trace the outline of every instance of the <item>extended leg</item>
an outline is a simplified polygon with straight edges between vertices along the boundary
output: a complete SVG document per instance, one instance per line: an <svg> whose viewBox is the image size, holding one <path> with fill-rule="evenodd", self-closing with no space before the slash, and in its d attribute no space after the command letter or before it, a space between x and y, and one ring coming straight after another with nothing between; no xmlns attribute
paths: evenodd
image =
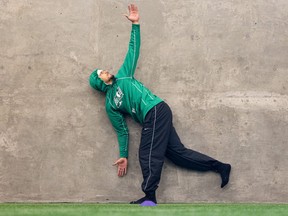
<svg viewBox="0 0 288 216"><path fill-rule="evenodd" d="M193 150L186 148L182 143L173 125L170 134L169 142L167 147L166 156L168 158L177 165L189 169L200 171L214 171L220 174L222 180L221 187L224 187L228 183L231 167L229 164L225 164L215 159L203 154Z"/></svg>

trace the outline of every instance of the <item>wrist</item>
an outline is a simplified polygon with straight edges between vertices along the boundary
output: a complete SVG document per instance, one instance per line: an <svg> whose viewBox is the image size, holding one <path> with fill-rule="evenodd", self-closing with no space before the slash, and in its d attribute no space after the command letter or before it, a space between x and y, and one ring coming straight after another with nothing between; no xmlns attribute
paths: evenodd
<svg viewBox="0 0 288 216"><path fill-rule="evenodd" d="M139 21L132 21L132 24L139 24Z"/></svg>

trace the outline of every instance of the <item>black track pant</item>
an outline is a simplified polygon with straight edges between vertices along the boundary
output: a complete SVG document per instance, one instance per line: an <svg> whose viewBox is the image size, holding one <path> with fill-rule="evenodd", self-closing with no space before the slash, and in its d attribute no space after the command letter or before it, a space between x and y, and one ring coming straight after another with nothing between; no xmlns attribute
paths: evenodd
<svg viewBox="0 0 288 216"><path fill-rule="evenodd" d="M172 113L170 108L165 102L161 102L150 110L146 115L142 130L141 141L139 151L139 159L143 176L142 190L147 195L154 195L160 181L162 168L165 156L177 165L189 169L201 171L216 171L215 167L219 162L212 158L200 153L184 147L177 134L172 122Z"/></svg>

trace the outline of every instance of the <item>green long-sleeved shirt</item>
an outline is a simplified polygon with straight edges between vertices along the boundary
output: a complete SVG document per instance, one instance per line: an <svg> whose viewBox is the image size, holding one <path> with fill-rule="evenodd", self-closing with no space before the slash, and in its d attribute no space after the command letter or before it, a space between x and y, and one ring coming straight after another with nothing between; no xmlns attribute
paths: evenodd
<svg viewBox="0 0 288 216"><path fill-rule="evenodd" d="M129 135L128 128L123 114L127 114L131 115L134 120L142 124L148 111L163 100L156 96L147 88L140 82L134 78L134 75L139 55L141 38L140 37L140 25L136 24L132 24L131 36L130 37L129 48L127 53L123 64L116 75L114 81L112 85L108 87L106 94L106 111L111 122L117 134L119 146L120 157L128 157L128 153Z"/></svg>

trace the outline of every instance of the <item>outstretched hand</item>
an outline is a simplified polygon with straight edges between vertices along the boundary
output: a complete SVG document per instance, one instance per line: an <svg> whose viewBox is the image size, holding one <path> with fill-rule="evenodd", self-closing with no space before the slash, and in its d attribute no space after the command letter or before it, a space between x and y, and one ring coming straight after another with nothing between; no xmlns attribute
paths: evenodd
<svg viewBox="0 0 288 216"><path fill-rule="evenodd" d="M133 4L132 4L128 6L129 14L128 16L128 14L124 14L128 20L129 20L134 24L138 24L139 20L139 12L137 6Z"/></svg>
<svg viewBox="0 0 288 216"><path fill-rule="evenodd" d="M118 168L118 176L121 177L127 174L127 170L128 162L127 158L121 158L117 160L113 165L116 166L117 164Z"/></svg>

